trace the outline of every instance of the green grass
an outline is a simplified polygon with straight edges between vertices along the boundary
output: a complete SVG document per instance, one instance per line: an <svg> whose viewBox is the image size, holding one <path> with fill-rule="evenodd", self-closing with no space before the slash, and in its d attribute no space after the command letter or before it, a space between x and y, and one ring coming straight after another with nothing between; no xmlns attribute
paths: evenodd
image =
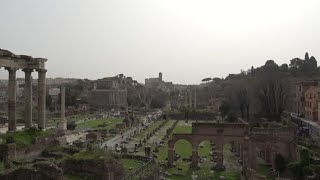
<svg viewBox="0 0 320 180"><path fill-rule="evenodd" d="M28 146L32 144L33 138L38 137L43 137L48 136L49 132L48 131L32 130L29 130L25 131L18 131L13 133L9 133L1 135L0 138L1 138L6 141L7 140L11 138L15 144L19 147L24 147Z"/></svg>
<svg viewBox="0 0 320 180"><path fill-rule="evenodd" d="M191 134L192 132L192 126L184 125L178 125L173 129L173 133L187 133Z"/></svg>
<svg viewBox="0 0 320 180"><path fill-rule="evenodd" d="M147 134L151 132L160 125L163 121L156 121L152 123L148 126L148 128L143 131L139 134L134 137L136 141L134 142L138 142L141 138L142 139L147 136Z"/></svg>
<svg viewBox="0 0 320 180"><path fill-rule="evenodd" d="M137 168L141 166L141 164L135 159L120 159L120 161L122 164L125 170L126 174L128 174L132 172L137 169Z"/></svg>
<svg viewBox="0 0 320 180"><path fill-rule="evenodd" d="M257 169L257 171L258 173L267 177L267 180L273 180L273 177L268 166L263 164L258 164Z"/></svg>
<svg viewBox="0 0 320 180"><path fill-rule="evenodd" d="M222 171L215 171L214 174L213 180L219 180L220 175L221 176L224 176L226 180L241 180L241 173L239 172Z"/></svg>
<svg viewBox="0 0 320 180"><path fill-rule="evenodd" d="M191 156L192 150L192 146L188 141L184 140L180 140L175 143L174 149L177 154L181 156L181 158L189 158Z"/></svg>
<svg viewBox="0 0 320 180"><path fill-rule="evenodd" d="M110 129L115 127L117 123L122 123L122 119L120 118L103 118L101 119L91 120L87 121L77 124L77 128L84 128L99 129ZM101 125L107 125L104 127L97 127Z"/></svg>
<svg viewBox="0 0 320 180"><path fill-rule="evenodd" d="M199 144L198 151L198 155L201 156L205 156L209 157L211 148L210 142L207 140L208 141L204 141Z"/></svg>
<svg viewBox="0 0 320 180"><path fill-rule="evenodd" d="M0 172L4 171L5 169L4 162L0 161Z"/></svg>

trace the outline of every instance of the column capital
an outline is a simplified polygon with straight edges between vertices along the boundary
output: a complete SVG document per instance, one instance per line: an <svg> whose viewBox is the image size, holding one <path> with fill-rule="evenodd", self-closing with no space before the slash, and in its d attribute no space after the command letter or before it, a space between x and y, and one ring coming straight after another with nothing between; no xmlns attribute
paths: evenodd
<svg viewBox="0 0 320 180"><path fill-rule="evenodd" d="M29 69L28 68L21 70L25 72L25 73L29 73L33 72L33 69Z"/></svg>
<svg viewBox="0 0 320 180"><path fill-rule="evenodd" d="M42 73L46 73L48 71L45 69L36 69L37 72Z"/></svg>
<svg viewBox="0 0 320 180"><path fill-rule="evenodd" d="M15 68L5 67L5 70L8 70L10 72L16 72L18 69L19 68Z"/></svg>

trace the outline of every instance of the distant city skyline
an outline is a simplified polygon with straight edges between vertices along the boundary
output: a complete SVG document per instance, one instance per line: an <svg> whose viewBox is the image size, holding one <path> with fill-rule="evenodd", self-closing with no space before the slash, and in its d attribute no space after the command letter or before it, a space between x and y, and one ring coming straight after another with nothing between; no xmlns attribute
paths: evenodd
<svg viewBox="0 0 320 180"><path fill-rule="evenodd" d="M0 7L0 19L2 23L0 30L0 48L8 50L18 55L22 54L47 58L46 68L48 69L47 77L78 78L96 79L113 76L121 73L143 83L145 78L158 77L158 73L162 71L164 81L171 81L177 84L199 84L204 77L225 77L229 74L240 73L240 69L247 70L252 66L256 67L261 66L268 60L272 59L278 64L289 63L292 58L298 57L303 59L305 52L319 60L320 56L320 23L318 19L320 15L320 1L316 0L303 1L293 0L273 0L263 1L247 0L239 1L235 0L219 1L164 0L160 1L142 0L104 1L100 0L90 1L81 0L75 1L49 1L33 0L29 1L3 0ZM1 67L0 72L0 79L7 79L8 73ZM23 77L21 70L16 77ZM33 77L37 79L37 73L33 72Z"/></svg>

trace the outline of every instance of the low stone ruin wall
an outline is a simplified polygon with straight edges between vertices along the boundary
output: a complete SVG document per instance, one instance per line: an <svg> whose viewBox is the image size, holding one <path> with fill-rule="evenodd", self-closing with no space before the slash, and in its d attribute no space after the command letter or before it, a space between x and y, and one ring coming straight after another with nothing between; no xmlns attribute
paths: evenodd
<svg viewBox="0 0 320 180"><path fill-rule="evenodd" d="M117 180L122 178L125 174L124 168L116 161L113 159L108 160L102 159L93 159L95 160L89 159L88 160L82 159L67 159L60 165L64 172L68 174L83 174L87 175L91 177L91 179L108 180Z"/></svg>
<svg viewBox="0 0 320 180"><path fill-rule="evenodd" d="M189 119L194 120L214 120L216 117L216 113L208 112L192 112L192 111L187 114L183 112L173 112L167 113L167 114L170 119L181 120Z"/></svg>
<svg viewBox="0 0 320 180"><path fill-rule="evenodd" d="M32 166L26 167L20 167L20 168L5 172L1 174L0 175L0 179L3 180L26 180L30 179L35 180L64 180L63 171L59 168L53 164L48 164L44 163L42 164L36 164Z"/></svg>
<svg viewBox="0 0 320 180"><path fill-rule="evenodd" d="M43 150L50 146L55 145L58 143L53 136L36 138L33 140L33 144L29 146L21 148L16 147L16 143L6 144L0 145L0 160L5 160L3 161L10 160L23 160L32 159L37 157L41 154Z"/></svg>

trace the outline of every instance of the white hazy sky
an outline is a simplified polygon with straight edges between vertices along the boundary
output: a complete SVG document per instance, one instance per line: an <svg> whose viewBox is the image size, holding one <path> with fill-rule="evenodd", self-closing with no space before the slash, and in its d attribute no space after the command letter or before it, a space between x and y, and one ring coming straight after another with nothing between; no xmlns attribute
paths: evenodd
<svg viewBox="0 0 320 180"><path fill-rule="evenodd" d="M271 59L275 60L278 64L287 63L294 57L303 57L306 50L320 61L320 0L314 0L156 0L9 0L0 0L0 48L9 50L17 54L23 54L47 58L48 77L71 77L95 79L123 73L127 76L131 76L141 82L147 77L156 77L160 71L164 73L164 80L179 83L193 84L198 83L205 77L224 77L231 73L239 73L240 70L263 65L266 60ZM7 72L0 68L0 78L7 78ZM18 76L24 76L20 72Z"/></svg>

